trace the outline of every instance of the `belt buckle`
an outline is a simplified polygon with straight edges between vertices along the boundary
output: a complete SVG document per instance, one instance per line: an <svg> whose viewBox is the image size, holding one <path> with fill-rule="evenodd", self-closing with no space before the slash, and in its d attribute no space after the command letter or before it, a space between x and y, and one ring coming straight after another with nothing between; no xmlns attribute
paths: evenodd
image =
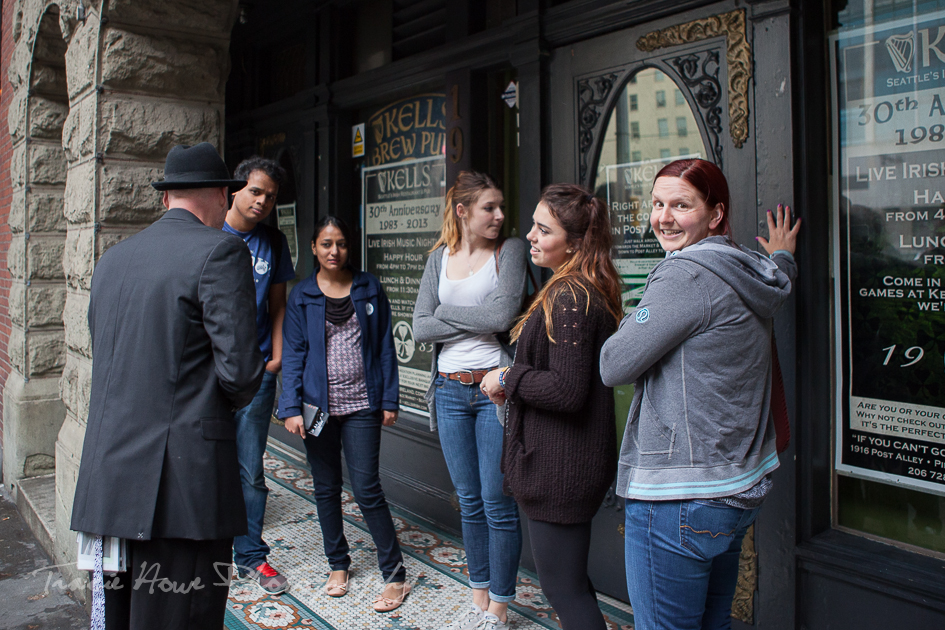
<svg viewBox="0 0 945 630"><path fill-rule="evenodd" d="M459 370L455 373L460 376L458 379L461 384L469 386L475 385L475 378L472 370ZM464 380L464 375L468 375L469 383Z"/></svg>

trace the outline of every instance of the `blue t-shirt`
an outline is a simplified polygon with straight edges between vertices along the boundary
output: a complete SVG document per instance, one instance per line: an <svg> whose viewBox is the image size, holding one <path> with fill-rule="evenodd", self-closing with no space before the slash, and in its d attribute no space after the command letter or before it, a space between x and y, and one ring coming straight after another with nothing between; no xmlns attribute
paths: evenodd
<svg viewBox="0 0 945 630"><path fill-rule="evenodd" d="M256 316L258 344L266 361L270 360L272 349L271 320L269 312L269 290L272 284L284 283L296 277L291 256L285 235L279 232L282 242L280 268L273 273L274 256L269 237L269 232L258 224L253 230L246 232L237 231L225 222L222 229L243 239L250 251L253 265L253 273L256 291L257 317Z"/></svg>

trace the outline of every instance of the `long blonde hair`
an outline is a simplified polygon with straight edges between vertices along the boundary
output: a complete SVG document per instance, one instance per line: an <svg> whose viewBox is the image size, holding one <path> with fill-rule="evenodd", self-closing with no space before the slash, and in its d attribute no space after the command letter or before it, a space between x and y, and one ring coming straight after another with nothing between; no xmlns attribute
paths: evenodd
<svg viewBox="0 0 945 630"><path fill-rule="evenodd" d="M470 209L474 206L483 192L490 189L502 190L490 175L474 171L460 171L453 185L446 194L442 228L438 239L429 252L433 252L441 246L446 244L450 255L454 255L462 240L462 223L456 213L456 205L461 204Z"/></svg>
<svg viewBox="0 0 945 630"><path fill-rule="evenodd" d="M527 320L539 308L543 308L546 332L550 340L554 343L552 313L552 304L560 293L568 289L576 300L576 291L584 291L589 309L591 299L588 285L598 291L604 299L606 309L619 325L623 315L621 300L621 280L611 257L612 237L609 211L604 203L584 188L573 184L555 184L547 187L542 192L541 201L565 231L569 242L575 250L574 255L557 269L552 277L537 294L528 309L516 322L511 333L511 340L517 341Z"/></svg>

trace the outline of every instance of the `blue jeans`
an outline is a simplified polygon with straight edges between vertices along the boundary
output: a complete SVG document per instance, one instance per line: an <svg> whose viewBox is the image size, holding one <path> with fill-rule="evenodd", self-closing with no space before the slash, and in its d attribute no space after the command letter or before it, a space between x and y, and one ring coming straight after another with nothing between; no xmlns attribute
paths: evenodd
<svg viewBox="0 0 945 630"><path fill-rule="evenodd" d="M747 529L755 519L760 508L746 510L735 508L713 500L649 502L627 499L626 506L625 547L628 590L637 630L717 630L731 628L731 606L737 581L741 543Z"/></svg>
<svg viewBox="0 0 945 630"><path fill-rule="evenodd" d="M242 489L247 512L248 534L234 538L234 561L242 570L253 569L266 560L270 549L261 536L263 527L268 491L264 476L263 457L266 447L276 388L277 374L265 371L259 391L249 405L237 411L235 417L237 435L236 444Z"/></svg>
<svg viewBox="0 0 945 630"><path fill-rule="evenodd" d="M381 413L365 409L346 416L332 416L318 437L306 435L304 442L313 477L313 486L326 556L333 571L348 570L351 562L349 545L344 534L342 504L342 447L354 496L377 549L378 563L385 581L400 582L405 580L406 574L401 551L389 508L379 479L379 454L381 435Z"/></svg>
<svg viewBox="0 0 945 630"><path fill-rule="evenodd" d="M517 505L513 499L503 493L503 475L500 470L503 435L503 428L497 418L495 405L482 393L477 385L467 385L438 376L436 380L435 404L441 445L453 484L457 492L462 516L462 531L471 588L489 589L489 598L497 603L514 601L516 580L522 545L522 533Z"/></svg>

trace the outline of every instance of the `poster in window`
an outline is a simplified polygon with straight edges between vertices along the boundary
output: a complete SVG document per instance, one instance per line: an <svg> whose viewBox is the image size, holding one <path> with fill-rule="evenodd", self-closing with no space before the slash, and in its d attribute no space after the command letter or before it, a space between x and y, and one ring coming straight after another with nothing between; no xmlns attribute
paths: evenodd
<svg viewBox="0 0 945 630"><path fill-rule="evenodd" d="M836 469L838 473L945 495L945 225L945 12L840 32L831 38L832 86L834 100L835 158L834 201L836 205L833 250L835 283L837 375Z"/></svg>
<svg viewBox="0 0 945 630"><path fill-rule="evenodd" d="M424 396L430 384L432 344L416 342L412 327L413 312L428 252L436 241L442 224L446 170L444 157L433 157L369 167L362 170L364 245L364 269L379 279L391 303L393 332L399 368L401 408L422 415L428 414Z"/></svg>

